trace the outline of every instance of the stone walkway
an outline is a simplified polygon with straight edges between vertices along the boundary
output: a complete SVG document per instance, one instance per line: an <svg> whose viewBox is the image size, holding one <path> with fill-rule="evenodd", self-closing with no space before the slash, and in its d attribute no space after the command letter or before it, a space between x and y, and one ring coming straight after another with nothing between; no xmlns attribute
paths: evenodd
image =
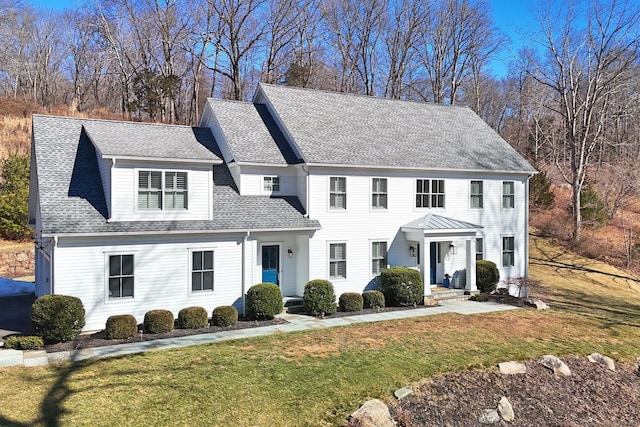
<svg viewBox="0 0 640 427"><path fill-rule="evenodd" d="M468 315L510 310L518 307L488 302L480 303L472 301L445 302L439 306L409 310L404 310L322 319L309 316L284 313L277 316L286 320L287 324L274 325L261 327L180 337L130 343L53 353L47 353L43 350L37 351L22 351L6 349L0 349L0 367L22 365L26 367L39 366L58 363L78 361L88 359L109 357L204 344L283 333L343 326L360 323L384 321L450 313Z"/></svg>

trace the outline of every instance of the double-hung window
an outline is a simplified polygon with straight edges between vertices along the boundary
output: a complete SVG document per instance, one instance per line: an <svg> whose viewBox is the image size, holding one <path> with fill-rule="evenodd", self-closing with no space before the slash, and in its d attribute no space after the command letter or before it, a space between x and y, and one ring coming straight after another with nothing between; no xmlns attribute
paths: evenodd
<svg viewBox="0 0 640 427"><path fill-rule="evenodd" d="M475 259L478 260L483 260L484 258L484 251L483 244L484 246L483 238L477 238L476 241L476 255Z"/></svg>
<svg viewBox="0 0 640 427"><path fill-rule="evenodd" d="M445 200L445 189L444 180L440 179L416 179L416 208L444 208Z"/></svg>
<svg viewBox="0 0 640 427"><path fill-rule="evenodd" d="M212 291L214 288L214 273L213 260L214 256L213 251L209 250L203 251L192 251L192 258L191 281L191 288L192 292L204 291L208 290Z"/></svg>
<svg viewBox="0 0 640 427"><path fill-rule="evenodd" d="M515 204L514 182L512 181L503 181L502 186L503 187L502 194L502 207L505 209L510 209L514 208Z"/></svg>
<svg viewBox="0 0 640 427"><path fill-rule="evenodd" d="M140 170L138 173L138 208L145 210L182 209L187 209L188 192L187 185L187 172L168 172Z"/></svg>
<svg viewBox="0 0 640 427"><path fill-rule="evenodd" d="M372 255L372 274L375 276L379 275L387 266L387 242L372 242Z"/></svg>
<svg viewBox="0 0 640 427"><path fill-rule="evenodd" d="M346 278L346 243L331 243L329 246L329 275L331 279L342 279Z"/></svg>
<svg viewBox="0 0 640 427"><path fill-rule="evenodd" d="M515 263L515 257L514 236L506 236L502 238L502 265L505 267L513 267Z"/></svg>
<svg viewBox="0 0 640 427"><path fill-rule="evenodd" d="M280 178L277 176L264 176L263 179L263 191L266 193L276 193L280 192Z"/></svg>
<svg viewBox="0 0 640 427"><path fill-rule="evenodd" d="M109 299L126 298L134 297L134 255L130 254L126 254L124 255L110 255L109 260L108 291Z"/></svg>
<svg viewBox="0 0 640 427"><path fill-rule="evenodd" d="M470 207L475 209L479 209L483 208L483 181L471 181L470 186Z"/></svg>
<svg viewBox="0 0 640 427"><path fill-rule="evenodd" d="M372 178L372 208L377 209L387 209L387 178Z"/></svg>
<svg viewBox="0 0 640 427"><path fill-rule="evenodd" d="M330 201L329 201L331 209L346 209L346 199L347 195L346 190L346 177L330 177Z"/></svg>

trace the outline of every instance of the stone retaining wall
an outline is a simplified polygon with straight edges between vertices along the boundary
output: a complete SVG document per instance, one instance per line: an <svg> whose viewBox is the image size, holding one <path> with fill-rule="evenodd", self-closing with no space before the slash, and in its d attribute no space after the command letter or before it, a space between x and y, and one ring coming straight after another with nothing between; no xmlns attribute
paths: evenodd
<svg viewBox="0 0 640 427"><path fill-rule="evenodd" d="M34 249L32 248L28 250L0 252L0 277L6 277L15 278L34 275Z"/></svg>

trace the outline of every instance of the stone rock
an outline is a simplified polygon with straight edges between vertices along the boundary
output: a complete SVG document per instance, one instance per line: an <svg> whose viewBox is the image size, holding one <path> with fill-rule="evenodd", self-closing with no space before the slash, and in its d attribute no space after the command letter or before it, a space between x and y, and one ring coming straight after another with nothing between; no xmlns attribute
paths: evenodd
<svg viewBox="0 0 640 427"><path fill-rule="evenodd" d="M349 416L350 424L356 425L360 427L395 427L396 425L390 414L390 413L386 405L378 399L373 399L364 403L359 409Z"/></svg>
<svg viewBox="0 0 640 427"><path fill-rule="evenodd" d="M507 397L503 396L498 404L497 411L504 421L511 422L513 421L515 417L514 413L513 408Z"/></svg>
<svg viewBox="0 0 640 427"><path fill-rule="evenodd" d="M407 386L401 388L394 391L394 396L399 400L400 400L408 396L413 394L413 391L411 387Z"/></svg>
<svg viewBox="0 0 640 427"><path fill-rule="evenodd" d="M592 353L592 354L588 356L588 360L593 363L597 363L604 366L611 371L615 371L615 364L613 360L609 357L602 355L598 353Z"/></svg>
<svg viewBox="0 0 640 427"><path fill-rule="evenodd" d="M501 419L499 414L498 413L495 409L486 409L482 411L478 417L478 422L481 424L495 424L499 423Z"/></svg>
<svg viewBox="0 0 640 427"><path fill-rule="evenodd" d="M551 355L544 355L540 361L542 365L552 370L553 370L554 374L560 374L566 376L571 376L571 372L568 366L561 360L555 356Z"/></svg>
<svg viewBox="0 0 640 427"><path fill-rule="evenodd" d="M503 362L498 364L499 369L501 374L505 375L522 374L526 373L527 369L525 365L521 363L513 361Z"/></svg>
<svg viewBox="0 0 640 427"><path fill-rule="evenodd" d="M526 304L527 304L534 307L539 310L545 310L549 309L549 306L541 300L539 299L529 298L524 300Z"/></svg>

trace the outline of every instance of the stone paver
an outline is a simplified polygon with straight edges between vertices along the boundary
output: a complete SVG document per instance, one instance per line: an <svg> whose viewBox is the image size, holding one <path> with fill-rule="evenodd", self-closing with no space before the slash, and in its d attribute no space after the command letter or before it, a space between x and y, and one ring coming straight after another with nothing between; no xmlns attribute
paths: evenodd
<svg viewBox="0 0 640 427"><path fill-rule="evenodd" d="M452 313L468 315L515 309L516 307L489 302L480 303L471 301L444 302L441 306L391 312L384 312L324 319L319 319L309 316L285 313L278 316L290 323L285 324L230 331L202 334L190 336L138 342L71 351L52 353L47 353L43 351L28 352L0 349L0 367L22 365L27 367L70 362L96 358L119 356L138 353L203 344L283 333L343 326L359 323L375 322Z"/></svg>

